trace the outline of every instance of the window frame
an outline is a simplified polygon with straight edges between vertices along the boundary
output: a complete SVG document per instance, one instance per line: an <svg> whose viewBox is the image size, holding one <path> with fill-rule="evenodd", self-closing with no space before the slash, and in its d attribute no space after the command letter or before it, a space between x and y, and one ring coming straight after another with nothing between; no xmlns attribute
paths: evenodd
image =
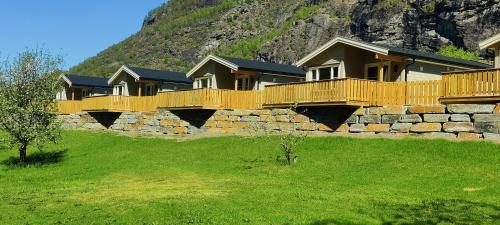
<svg viewBox="0 0 500 225"><path fill-rule="evenodd" d="M342 79L341 70L341 63L336 63L338 64L332 64L320 66L312 67L309 68L310 73L310 77L311 81L329 80L336 79ZM330 78L328 79L320 79L320 69L330 68Z"/></svg>

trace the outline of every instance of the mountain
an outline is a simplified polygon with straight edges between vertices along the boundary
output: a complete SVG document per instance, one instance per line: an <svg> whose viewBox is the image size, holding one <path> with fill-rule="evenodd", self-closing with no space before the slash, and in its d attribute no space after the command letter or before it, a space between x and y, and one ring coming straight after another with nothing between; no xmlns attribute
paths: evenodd
<svg viewBox="0 0 500 225"><path fill-rule="evenodd" d="M435 52L443 46L451 44L470 51L478 51L478 42L500 32L500 0L455 0L451 1L439 0L170 0L169 2L151 11L146 17L140 31L121 42L112 46L71 69L72 73L111 75L123 64L186 72L206 55L211 54L291 64L334 37L341 36L372 42L383 43L422 51ZM481 51L481 57L492 58L491 53Z"/></svg>

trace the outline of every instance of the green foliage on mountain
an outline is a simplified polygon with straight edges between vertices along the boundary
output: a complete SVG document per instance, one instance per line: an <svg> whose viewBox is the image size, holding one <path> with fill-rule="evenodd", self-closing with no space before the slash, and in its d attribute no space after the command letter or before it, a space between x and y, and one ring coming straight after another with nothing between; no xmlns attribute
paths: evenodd
<svg viewBox="0 0 500 225"><path fill-rule="evenodd" d="M443 47L438 50L437 54L439 55L456 58L464 59L466 60L479 61L481 60L478 53L470 51L465 50L452 45L447 45Z"/></svg>
<svg viewBox="0 0 500 225"><path fill-rule="evenodd" d="M449 43L469 51L476 52L478 41L493 33L500 32L500 20L496 20L500 14L498 7L491 1L472 2L467 0L467 10L451 1L431 0L389 0L369 1L347 0L282 0L278 1L260 0L172 0L153 10L145 17L142 30L72 68L70 72L75 73L109 76L123 64L185 72L207 55L213 54L289 64L294 62L333 38L339 36L363 40L369 42L374 41L422 51L435 52ZM470 19L469 15L478 16Z"/></svg>

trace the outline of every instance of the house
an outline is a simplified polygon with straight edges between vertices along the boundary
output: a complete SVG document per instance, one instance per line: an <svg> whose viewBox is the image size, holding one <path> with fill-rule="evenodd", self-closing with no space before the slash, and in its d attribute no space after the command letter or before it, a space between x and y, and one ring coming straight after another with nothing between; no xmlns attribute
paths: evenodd
<svg viewBox="0 0 500 225"><path fill-rule="evenodd" d="M494 51L495 55L495 60L494 64L495 68L500 68L500 33L486 40L479 43L480 50L491 49Z"/></svg>
<svg viewBox="0 0 500 225"><path fill-rule="evenodd" d="M285 83L301 81L305 80L305 70L294 66L274 63L262 62L257 61L209 55L186 74L193 82L193 89L204 88L240 90L263 90L265 85Z"/></svg>
<svg viewBox="0 0 500 225"><path fill-rule="evenodd" d="M60 77L63 83L63 89L57 94L56 99L59 100L81 100L86 97L93 96L97 96L110 94L112 91L111 87L107 83L107 79L105 78L94 76L87 76L66 74L62 74Z"/></svg>
<svg viewBox="0 0 500 225"><path fill-rule="evenodd" d="M330 41L295 63L296 66L304 68L307 72L307 81L321 80L343 78L354 78L384 81L405 81L428 80L440 80L442 72L458 70L483 69L492 67L486 64L454 58L446 57L429 53L413 50L395 47L383 44L370 43L338 37Z"/></svg>
<svg viewBox="0 0 500 225"><path fill-rule="evenodd" d="M108 84L113 87L113 95L130 96L155 96L158 92L167 91L184 90L192 88L192 81L186 77L184 73L159 70L126 66L124 65L108 80Z"/></svg>

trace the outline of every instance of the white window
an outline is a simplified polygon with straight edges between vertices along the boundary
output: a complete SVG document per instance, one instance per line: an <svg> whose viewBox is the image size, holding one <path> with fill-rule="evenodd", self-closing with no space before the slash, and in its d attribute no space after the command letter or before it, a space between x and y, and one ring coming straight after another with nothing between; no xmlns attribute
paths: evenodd
<svg viewBox="0 0 500 225"><path fill-rule="evenodd" d="M158 86L155 84L146 84L145 87L145 96L152 96L156 95L158 90Z"/></svg>
<svg viewBox="0 0 500 225"><path fill-rule="evenodd" d="M115 85L114 87L113 94L116 95L123 96L124 94L124 86L122 85Z"/></svg>
<svg viewBox="0 0 500 225"><path fill-rule="evenodd" d="M199 89L204 88L213 88L212 77L200 77L195 79L195 88Z"/></svg>
<svg viewBox="0 0 500 225"><path fill-rule="evenodd" d="M255 78L252 76L247 76L245 77L239 77L237 80L237 85L238 85L236 89L239 90L253 90L255 85Z"/></svg>
<svg viewBox="0 0 500 225"><path fill-rule="evenodd" d="M337 79L341 78L340 73L339 64L335 65L332 65L328 66L311 68L310 72L312 81L324 80Z"/></svg>

